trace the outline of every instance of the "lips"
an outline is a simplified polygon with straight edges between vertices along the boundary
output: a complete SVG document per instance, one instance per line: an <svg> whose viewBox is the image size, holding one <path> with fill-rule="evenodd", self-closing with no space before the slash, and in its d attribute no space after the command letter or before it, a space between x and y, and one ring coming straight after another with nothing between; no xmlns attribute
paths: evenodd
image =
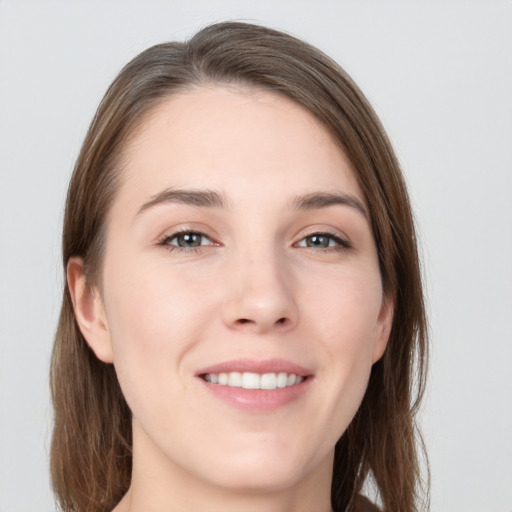
<svg viewBox="0 0 512 512"><path fill-rule="evenodd" d="M234 407L247 411L259 412L270 411L280 408L300 398L308 388L313 376L313 372L302 366L283 359L256 360L252 359L237 359L216 364L199 370L196 375L213 395Z"/></svg>
<svg viewBox="0 0 512 512"><path fill-rule="evenodd" d="M237 372L242 373L247 372L256 373L261 375L267 373L278 373L283 372L289 374L294 374L299 377L304 377L311 376L313 372L302 366L287 360L278 358L262 360L250 359L237 359L219 363L202 369L195 373L199 376L209 374L215 374Z"/></svg>

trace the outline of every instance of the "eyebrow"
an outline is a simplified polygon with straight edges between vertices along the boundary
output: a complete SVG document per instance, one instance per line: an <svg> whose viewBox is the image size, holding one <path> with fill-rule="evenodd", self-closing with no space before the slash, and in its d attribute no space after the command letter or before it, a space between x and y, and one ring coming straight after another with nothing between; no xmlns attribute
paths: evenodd
<svg viewBox="0 0 512 512"><path fill-rule="evenodd" d="M355 209L367 219L369 218L366 210L362 203L359 199L352 195L338 192L334 193L326 192L314 192L294 198L291 203L292 208L300 210L306 210L323 208L335 205L342 205L351 207Z"/></svg>
<svg viewBox="0 0 512 512"><path fill-rule="evenodd" d="M228 208L228 202L225 196L217 191L211 190L176 189L167 189L155 195L147 202L142 205L138 210L137 215L157 205L169 203L178 203L195 206L213 208Z"/></svg>
<svg viewBox="0 0 512 512"><path fill-rule="evenodd" d="M200 207L228 209L230 203L224 194L214 190L204 189L199 190L191 189L179 189L169 188L155 195L147 202L142 205L137 212L137 216L143 212L160 204L177 203ZM368 219L368 215L365 208L360 200L352 195L339 192L313 192L293 198L289 204L292 209L299 210L310 210L324 208L335 205L342 205L352 207Z"/></svg>

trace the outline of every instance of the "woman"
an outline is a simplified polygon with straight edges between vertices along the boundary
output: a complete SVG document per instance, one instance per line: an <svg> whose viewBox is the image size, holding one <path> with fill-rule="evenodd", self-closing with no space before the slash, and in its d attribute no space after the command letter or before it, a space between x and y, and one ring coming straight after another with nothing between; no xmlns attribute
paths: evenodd
<svg viewBox="0 0 512 512"><path fill-rule="evenodd" d="M220 23L200 31L190 42L157 45L140 54L123 69L104 97L82 147L69 188L63 232L63 260L67 281L53 355L51 379L55 417L51 454L53 487L64 511L219 510L377 510L362 494L363 484L374 481L383 511L417 511L419 476L414 416L423 390L427 349L426 326L415 234L407 193L393 150L373 110L346 73L319 51L288 35L262 27L239 23Z"/></svg>

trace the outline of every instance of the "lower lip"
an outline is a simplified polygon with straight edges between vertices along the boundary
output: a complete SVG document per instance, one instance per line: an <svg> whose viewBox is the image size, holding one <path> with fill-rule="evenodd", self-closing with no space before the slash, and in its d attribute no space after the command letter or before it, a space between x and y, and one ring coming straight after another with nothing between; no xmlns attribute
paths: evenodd
<svg viewBox="0 0 512 512"><path fill-rule="evenodd" d="M210 383L202 379L200 379L210 392L218 398L232 406L245 411L258 412L270 412L281 408L297 400L303 396L309 387L312 379L313 378L309 377L300 383L292 386L270 390L265 390L259 389L255 390Z"/></svg>

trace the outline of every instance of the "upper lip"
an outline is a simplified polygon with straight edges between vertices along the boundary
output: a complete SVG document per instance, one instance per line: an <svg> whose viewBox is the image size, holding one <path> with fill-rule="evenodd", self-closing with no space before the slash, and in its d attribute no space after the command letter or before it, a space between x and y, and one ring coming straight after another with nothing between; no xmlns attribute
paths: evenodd
<svg viewBox="0 0 512 512"><path fill-rule="evenodd" d="M263 374L268 373L277 373L284 372L290 374L292 373L298 376L303 377L311 376L313 372L302 366L287 360L278 358L264 359L239 358L218 363L212 365L201 369L195 374L199 376L207 374L212 374L236 372L242 373L247 372Z"/></svg>

